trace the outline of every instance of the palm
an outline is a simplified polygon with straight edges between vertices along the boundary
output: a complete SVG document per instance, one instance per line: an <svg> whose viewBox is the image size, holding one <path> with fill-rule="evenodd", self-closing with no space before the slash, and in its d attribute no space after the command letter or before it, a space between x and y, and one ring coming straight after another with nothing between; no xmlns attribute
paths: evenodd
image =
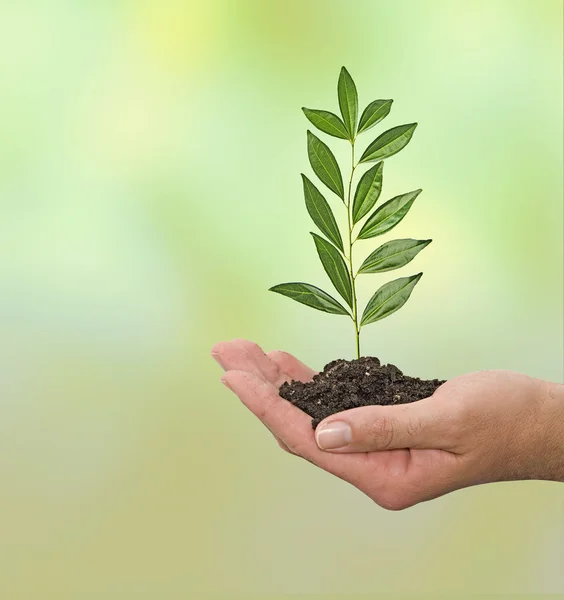
<svg viewBox="0 0 564 600"><path fill-rule="evenodd" d="M367 453L337 454L321 451L316 444L309 416L279 396L278 388L285 381L291 380L310 381L315 372L290 354L277 351L266 354L256 345L244 340L236 340L232 342L216 344L212 353L228 373L224 376L224 380L243 402L270 430L284 449L302 457L357 487L380 505L388 507L398 507L397 496L404 498L417 495L421 500L422 488L432 490L441 487L432 483L451 478L458 456L447 451L436 449L398 449Z"/></svg>

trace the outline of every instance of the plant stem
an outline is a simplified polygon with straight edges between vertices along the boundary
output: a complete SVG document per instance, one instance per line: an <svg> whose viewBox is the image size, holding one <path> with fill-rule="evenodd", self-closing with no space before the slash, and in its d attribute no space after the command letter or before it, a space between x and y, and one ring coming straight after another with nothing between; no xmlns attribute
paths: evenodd
<svg viewBox="0 0 564 600"><path fill-rule="evenodd" d="M353 296L353 314L352 316L355 330L356 350L357 359L360 358L360 330L358 326L358 312L356 292L356 276L353 269L353 248L352 231L354 227L352 220L352 214L351 191L353 177L356 166L354 160L354 139L351 143L351 172L348 187L347 203L348 229L349 251L349 258L348 256Z"/></svg>

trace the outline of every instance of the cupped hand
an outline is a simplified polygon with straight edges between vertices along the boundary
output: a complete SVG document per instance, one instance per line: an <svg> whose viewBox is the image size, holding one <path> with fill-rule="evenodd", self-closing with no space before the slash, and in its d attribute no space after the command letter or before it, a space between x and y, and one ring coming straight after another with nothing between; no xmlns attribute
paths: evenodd
<svg viewBox="0 0 564 600"><path fill-rule="evenodd" d="M548 479L564 481L564 387L508 371L486 371L467 374L446 382L429 398L405 405L361 407L330 416L319 424L314 434L309 416L278 395L279 385L290 380L310 381L315 372L288 353L276 351L265 354L257 344L238 339L231 342L221 342L212 348L212 355L225 370L222 380L263 423L273 434L282 448L309 461L355 486L384 508L399 510L467 486L497 481L523 479Z"/></svg>

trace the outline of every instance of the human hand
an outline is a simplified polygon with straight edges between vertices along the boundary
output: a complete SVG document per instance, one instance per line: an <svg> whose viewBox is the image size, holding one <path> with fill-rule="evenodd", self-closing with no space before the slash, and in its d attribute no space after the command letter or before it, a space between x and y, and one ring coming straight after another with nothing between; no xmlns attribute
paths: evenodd
<svg viewBox="0 0 564 600"><path fill-rule="evenodd" d="M310 417L278 395L278 386L288 379L310 380L314 372L289 354L277 351L266 356L258 346L243 340L215 345L212 354L226 371L222 380L271 431L285 450L300 456L354 485L384 508L399 510L461 488L488 482L521 479L548 479L564 481L564 387L507 371L484 371L461 376L446 382L429 398L405 405L361 407L330 416L319 424L314 435Z"/></svg>

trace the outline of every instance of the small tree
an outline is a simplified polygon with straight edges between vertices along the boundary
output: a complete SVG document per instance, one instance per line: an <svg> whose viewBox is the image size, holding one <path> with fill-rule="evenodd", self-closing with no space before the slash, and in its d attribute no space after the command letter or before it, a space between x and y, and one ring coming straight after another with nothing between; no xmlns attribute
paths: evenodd
<svg viewBox="0 0 564 600"><path fill-rule="evenodd" d="M313 285L301 282L282 283L269 289L322 311L334 314L348 315L354 323L357 358L360 358L360 332L362 327L391 315L405 304L423 273L393 280L380 287L371 297L360 318L356 290L357 277L361 274L384 272L403 267L433 240L398 239L386 242L369 255L355 273L353 258L353 249L356 241L368 239L387 233L403 219L422 190L418 189L395 197L382 204L371 213L380 196L382 188L384 160L394 155L408 144L418 123L401 125L385 131L370 144L355 164L355 144L358 136L382 121L390 112L393 100L375 100L366 107L358 121L358 97L355 84L347 70L343 66L338 83L338 99L342 118L328 111L303 108L305 115L314 126L326 134L349 141L351 148L351 166L348 184L345 189L339 164L328 146L311 132L307 130L307 150L312 169L321 182L341 199L347 211L348 223L345 243L328 202L311 180L302 174L306 208L314 223L325 237L311 232L321 262L334 287L346 303L348 309L330 295ZM376 163L361 176L352 196L352 187L354 174L359 164ZM361 228L355 235L357 225Z"/></svg>

